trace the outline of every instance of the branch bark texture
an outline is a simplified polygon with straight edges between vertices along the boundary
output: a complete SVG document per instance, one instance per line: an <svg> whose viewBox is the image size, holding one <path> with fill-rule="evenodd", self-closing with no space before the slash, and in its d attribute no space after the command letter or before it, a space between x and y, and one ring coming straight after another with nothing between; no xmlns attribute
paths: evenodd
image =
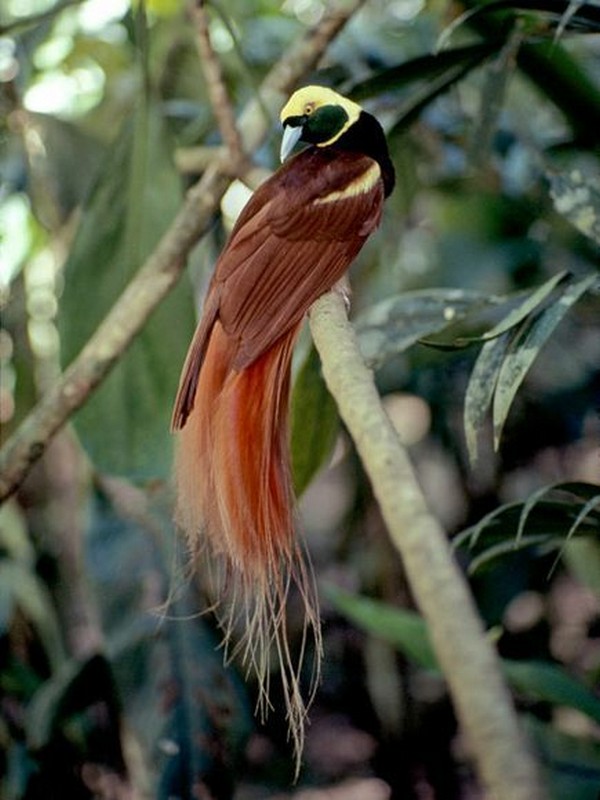
<svg viewBox="0 0 600 800"><path fill-rule="evenodd" d="M521 729L494 650L487 638L466 582L453 557L445 534L437 520L429 511L408 455L381 404L372 374L363 361L355 334L347 318L344 301L339 293L333 292L317 300L310 312L311 331L322 360L324 377L367 471L392 540L401 557L416 600L427 623L430 637L451 692L457 713L477 761L480 775L494 800L541 800L545 796L536 765Z"/></svg>
<svg viewBox="0 0 600 800"><path fill-rule="evenodd" d="M140 269L89 341L53 387L27 417L0 451L0 501L15 491L33 463L41 456L53 436L85 401L104 378L141 329L155 308L174 285L182 273L188 254L207 229L230 181L216 165L209 168L198 183L190 190L180 211L152 254ZM347 2L333 4L317 26L301 38L272 69L261 85L260 98L250 101L239 118L244 152L251 153L259 146L269 130L270 120L265 117L264 108L274 113L304 76L316 66L331 41L360 7L365 0L347 0Z"/></svg>
<svg viewBox="0 0 600 800"><path fill-rule="evenodd" d="M242 170L245 160L242 138L236 124L235 115L225 84L220 62L212 46L210 35L210 29L208 16L204 0L193 0L190 9L196 32L196 38L197 46L213 113L217 121L223 142L227 149L229 158L233 165L235 171Z"/></svg>

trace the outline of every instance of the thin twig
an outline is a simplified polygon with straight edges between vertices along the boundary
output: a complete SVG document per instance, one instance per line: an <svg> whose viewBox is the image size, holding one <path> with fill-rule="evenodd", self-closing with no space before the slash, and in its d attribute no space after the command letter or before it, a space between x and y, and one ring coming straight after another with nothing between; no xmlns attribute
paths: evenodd
<svg viewBox="0 0 600 800"><path fill-rule="evenodd" d="M0 501L14 492L31 466L42 454L52 436L85 401L105 377L141 329L152 312L180 277L188 254L207 229L230 181L213 165L189 192L180 211L154 251L139 270L88 342L57 383L31 412L0 451ZM270 122L263 114L263 104L274 112L303 77L315 68L330 42L365 1L353 0L330 8L316 27L305 34L268 73L261 87L261 100L255 99L245 107L239 122L245 152L253 152L266 136Z"/></svg>
<svg viewBox="0 0 600 800"><path fill-rule="evenodd" d="M382 407L372 374L364 364L355 334L347 318L345 302L338 292L332 292L316 301L310 312L311 331L322 360L324 377L369 475L392 541L402 558L414 596L428 624L428 630L440 664L447 679L457 712L477 761L481 777L494 800L541 800L544 796L537 768L520 728L510 696L502 677L497 656L486 635L467 585L453 557L444 532L436 519L429 511L406 450Z"/></svg>
<svg viewBox="0 0 600 800"><path fill-rule="evenodd" d="M235 115L225 84L220 62L215 53L211 42L208 17L205 0L191 0L190 11L194 23L196 34L196 40L211 106L232 165L235 171L242 171L246 160L241 136L237 126Z"/></svg>

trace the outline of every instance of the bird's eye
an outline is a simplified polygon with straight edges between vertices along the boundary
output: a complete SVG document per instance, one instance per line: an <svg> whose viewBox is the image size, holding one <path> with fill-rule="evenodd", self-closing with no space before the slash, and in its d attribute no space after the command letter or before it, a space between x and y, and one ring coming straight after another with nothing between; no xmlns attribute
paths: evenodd
<svg viewBox="0 0 600 800"><path fill-rule="evenodd" d="M304 114L306 115L310 115L314 110L314 104L310 103L305 105L304 110Z"/></svg>

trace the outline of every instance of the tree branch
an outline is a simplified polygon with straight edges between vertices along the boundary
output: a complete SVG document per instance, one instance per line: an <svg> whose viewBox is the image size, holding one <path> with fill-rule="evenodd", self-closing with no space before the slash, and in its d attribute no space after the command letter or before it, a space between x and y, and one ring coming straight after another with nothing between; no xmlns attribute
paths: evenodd
<svg viewBox="0 0 600 800"><path fill-rule="evenodd" d="M42 454L52 436L85 401L104 378L141 329L152 312L181 276L188 253L207 229L230 180L213 165L190 191L180 211L154 251L137 273L94 334L57 383L38 404L9 439L0 453L0 501L14 492L31 466ZM253 152L268 133L270 121L265 119L263 106L275 111L300 80L315 67L331 41L360 7L365 0L350 0L331 7L316 27L305 34L272 69L261 85L260 100L255 99L247 105L239 119L239 129L242 133L244 152Z"/></svg>
<svg viewBox="0 0 600 800"><path fill-rule="evenodd" d="M204 0L190 0L190 12L195 26L197 46L213 113L216 120L234 172L243 170L246 159L241 136L236 123L235 116L225 84L220 62L216 56L211 43L208 17Z"/></svg>
<svg viewBox="0 0 600 800"><path fill-rule="evenodd" d="M429 511L406 450L382 407L371 373L364 364L355 334L347 318L344 301L336 291L317 300L310 312L311 331L322 360L324 377L367 471L392 540L402 559L416 600L427 622L430 636L453 698L457 713L476 758L481 777L495 800L540 800L544 796L536 764L530 753L501 673L497 656L486 635L467 585L452 555L444 531Z"/></svg>

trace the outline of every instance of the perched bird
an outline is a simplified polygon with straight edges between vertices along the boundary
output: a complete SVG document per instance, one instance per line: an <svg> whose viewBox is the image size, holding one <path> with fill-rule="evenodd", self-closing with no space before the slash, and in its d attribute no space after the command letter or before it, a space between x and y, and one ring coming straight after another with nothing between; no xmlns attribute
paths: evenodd
<svg viewBox="0 0 600 800"><path fill-rule="evenodd" d="M380 222L385 197L393 190L395 178L383 131L376 119L355 103L326 87L308 86L295 92L280 112L283 131L280 169L260 186L244 208L215 267L200 320L184 364L172 418L172 428L180 432L176 455L176 520L185 531L193 553L207 552L221 575L220 620L228 642L240 620L246 628L239 646L258 676L263 710L269 706L269 653L273 648L277 656L297 762L302 751L306 710L298 685L309 632L313 632L313 678L318 681L321 647L319 620L311 567L294 534L294 506L289 453L288 413L292 351L305 315L313 302L337 283ZM294 660L288 647L285 608L289 587L295 582L305 607L305 635L300 655ZM309 146L287 161L299 140Z"/></svg>

